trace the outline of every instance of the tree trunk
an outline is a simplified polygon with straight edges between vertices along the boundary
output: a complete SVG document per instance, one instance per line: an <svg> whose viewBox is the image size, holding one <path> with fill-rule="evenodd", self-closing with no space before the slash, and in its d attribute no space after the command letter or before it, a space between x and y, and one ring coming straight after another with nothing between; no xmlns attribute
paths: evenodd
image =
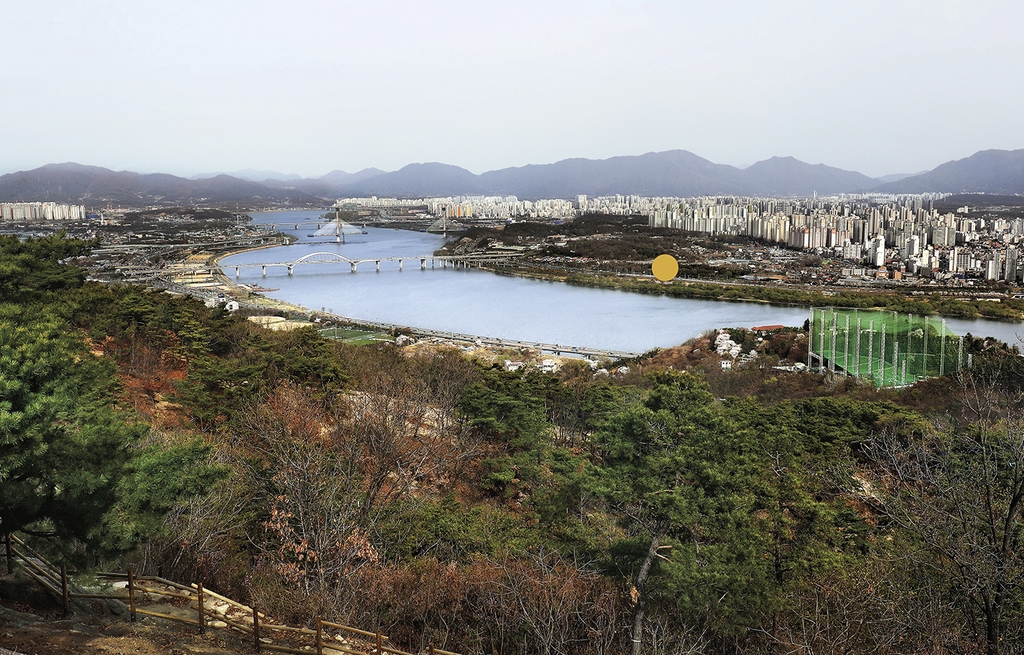
<svg viewBox="0 0 1024 655"><path fill-rule="evenodd" d="M1000 655L1000 612L998 606L986 609L986 651L987 655Z"/></svg>
<svg viewBox="0 0 1024 655"><path fill-rule="evenodd" d="M647 599L646 584L654 558L657 556L658 548L667 531L667 527L659 527L653 535L649 550L638 573L635 585L637 596L633 626L631 655L641 655L643 623Z"/></svg>

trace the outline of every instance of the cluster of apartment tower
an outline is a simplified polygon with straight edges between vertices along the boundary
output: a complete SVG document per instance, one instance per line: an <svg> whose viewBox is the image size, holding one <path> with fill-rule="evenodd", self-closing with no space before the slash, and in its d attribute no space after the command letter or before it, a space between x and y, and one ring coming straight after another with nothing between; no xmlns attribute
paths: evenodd
<svg viewBox="0 0 1024 655"><path fill-rule="evenodd" d="M59 204L52 202L26 202L22 203L0 203L0 220L5 221L67 220L80 220L86 218L86 211L84 206L78 205Z"/></svg>
<svg viewBox="0 0 1024 655"><path fill-rule="evenodd" d="M562 199L520 200L515 196L455 196L447 197L402 200L391 198L348 198L336 201L335 208L350 205L369 208L409 208L426 206L427 212L438 218L464 219L469 218L486 219L502 221L524 218L565 218L577 215L574 205L571 201Z"/></svg>
<svg viewBox="0 0 1024 655"><path fill-rule="evenodd" d="M966 207L942 215L933 207L940 194L915 196L792 200L711 197L692 199L671 199L649 215L649 226L716 235L745 236L862 264L874 269L890 268L894 273L907 273L942 279L968 276L1014 283L1020 280L1023 266L1019 263L1018 245L1024 242L1024 218L972 217Z"/></svg>
<svg viewBox="0 0 1024 655"><path fill-rule="evenodd" d="M438 218L471 218L501 221L535 218L548 219L566 219L586 213L602 213L622 215L645 215L665 206L664 199L630 195L619 195L590 198L586 195L577 195L574 200L554 199L522 200L513 195L499 196L458 196L418 199L372 198L350 198L339 200L335 203L336 208L348 205L370 208L408 208L426 206L427 212Z"/></svg>
<svg viewBox="0 0 1024 655"><path fill-rule="evenodd" d="M908 274L944 280L968 277L1020 282L1024 268L1018 248L1024 248L1024 219L972 215L965 206L954 212L940 213L934 207L944 194L930 194L898 196L873 194L801 199L714 196L691 198L649 197L635 195L577 196L573 199L521 200L514 196L460 196L424 199L364 198L339 200L336 205L353 204L365 207L405 207L426 206L428 212L437 217L513 220L524 218L569 218L589 213L649 216L649 226L704 234L745 236L863 265L849 270L857 275L901 277Z"/></svg>

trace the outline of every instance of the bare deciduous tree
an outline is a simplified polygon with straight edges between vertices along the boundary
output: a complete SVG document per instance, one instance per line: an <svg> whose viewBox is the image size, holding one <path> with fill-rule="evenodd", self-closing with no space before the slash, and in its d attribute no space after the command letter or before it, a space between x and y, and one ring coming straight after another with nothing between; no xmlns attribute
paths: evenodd
<svg viewBox="0 0 1024 655"><path fill-rule="evenodd" d="M1024 534L1024 412L1021 396L1001 392L991 384L965 376L962 382L962 419L887 430L871 443L871 453L887 489L882 499L884 511L891 520L915 538L920 559L942 577L962 601L959 606L990 655L1019 650L1021 608L1018 596L1024 582L1024 562L1021 551Z"/></svg>

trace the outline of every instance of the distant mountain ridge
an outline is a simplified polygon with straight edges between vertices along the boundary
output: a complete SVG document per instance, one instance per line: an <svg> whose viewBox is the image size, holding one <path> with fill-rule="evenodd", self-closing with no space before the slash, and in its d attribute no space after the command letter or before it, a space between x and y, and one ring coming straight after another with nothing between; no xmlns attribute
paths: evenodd
<svg viewBox="0 0 1024 655"><path fill-rule="evenodd" d="M922 171L917 173L905 173L889 174L876 178L881 183L887 183L894 182L926 173L929 171Z"/></svg>
<svg viewBox="0 0 1024 655"><path fill-rule="evenodd" d="M986 150L917 175L894 175L879 179L821 164L808 164L791 157L773 157L742 168L714 163L684 149L597 160L574 158L553 163L500 169L477 175L461 167L440 163L415 163L389 173L372 168L353 173L336 170L317 178L299 178L270 171L240 171L251 175L275 174L258 182L222 174L193 180L164 174L140 174L77 164L50 164L37 169L0 176L0 201L34 201L82 202L95 206L110 203L131 206L176 203L220 203L316 205L340 197L431 197L461 195L513 195L525 199L610 195L679 196L720 195L767 196L801 196L872 192L900 194L926 192L1024 194L1024 150Z"/></svg>
<svg viewBox="0 0 1024 655"><path fill-rule="evenodd" d="M865 192L879 185L879 181L861 174L819 164L810 165L790 157L773 157L744 169L714 163L685 150L675 150L597 160L575 158L548 164L501 169L476 175L460 167L436 163L412 164L397 171L342 186L339 191L342 195L363 196L368 195L409 197L427 195L515 195L522 198L567 198L581 194L595 196L616 194L654 196L687 196L725 194L746 195L800 195Z"/></svg>
<svg viewBox="0 0 1024 655"><path fill-rule="evenodd" d="M1010 151L1004 150L988 150L980 151L969 157L945 163L928 172L879 186L876 190L883 193L923 193L927 192L1019 194L1024 193L1024 149Z"/></svg>
<svg viewBox="0 0 1024 655"><path fill-rule="evenodd" d="M349 173L339 170L335 170L317 178L329 184L338 186L362 181L385 173L387 172L376 168L366 168L354 173Z"/></svg>
<svg viewBox="0 0 1024 655"><path fill-rule="evenodd" d="M195 180L204 179L215 177L221 175L227 175L238 179L255 182L262 182L266 180L270 180L287 181L304 179L301 175L295 174L286 174L275 171L251 169L244 169L239 171L229 172L206 173L194 175L187 179Z"/></svg>
<svg viewBox="0 0 1024 655"><path fill-rule="evenodd" d="M289 180L269 179L262 180L262 184L272 188L283 189L293 189L323 198L336 198L341 196L340 189L346 185L360 182L385 173L386 172L375 168L369 168L353 173L348 173L337 169L317 178L305 178Z"/></svg>
<svg viewBox="0 0 1024 655"><path fill-rule="evenodd" d="M51 164L29 171L23 171L0 176L0 202L50 201L68 203L83 203L93 206L108 204L139 206L201 202L209 204L266 202L302 205L323 203L320 198L295 190L278 190L256 183L224 175L195 180L164 174L141 174L73 163Z"/></svg>

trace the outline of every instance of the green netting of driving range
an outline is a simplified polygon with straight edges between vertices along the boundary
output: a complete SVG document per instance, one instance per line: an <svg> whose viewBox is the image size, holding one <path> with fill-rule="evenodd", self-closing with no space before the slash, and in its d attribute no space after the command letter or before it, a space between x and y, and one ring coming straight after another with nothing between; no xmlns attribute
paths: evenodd
<svg viewBox="0 0 1024 655"><path fill-rule="evenodd" d="M808 365L872 380L877 387L904 386L925 379L955 372L964 366L965 356L962 338L947 328L944 319L891 312L830 308L811 308Z"/></svg>

